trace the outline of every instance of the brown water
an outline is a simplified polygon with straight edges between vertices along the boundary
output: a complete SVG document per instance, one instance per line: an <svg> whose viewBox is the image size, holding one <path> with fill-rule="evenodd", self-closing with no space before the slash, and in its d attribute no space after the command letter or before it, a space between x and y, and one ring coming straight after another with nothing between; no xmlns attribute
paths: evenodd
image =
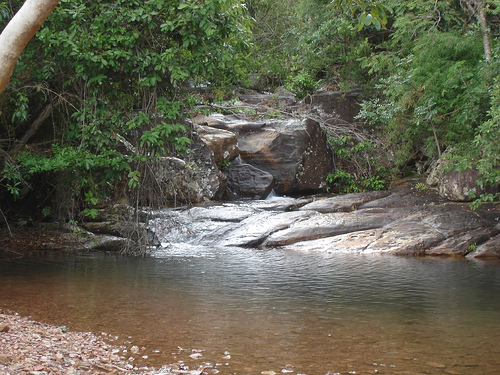
<svg viewBox="0 0 500 375"><path fill-rule="evenodd" d="M73 329L120 336L116 343L129 342L146 348L141 353L149 358L136 360L158 365L184 360L193 369L203 361L216 363L220 374L260 374L263 370L281 373L287 364L294 366L294 374L322 375L329 373L350 374L500 374L500 264L446 259L421 259L386 256L366 256L284 252L273 250L187 248L158 254L156 258L142 259L100 255L84 255L68 257L26 259L0 262L0 308L9 309L48 323L67 326ZM202 360L193 360L177 347L204 350ZM223 358L225 350L230 352L231 359Z"/></svg>

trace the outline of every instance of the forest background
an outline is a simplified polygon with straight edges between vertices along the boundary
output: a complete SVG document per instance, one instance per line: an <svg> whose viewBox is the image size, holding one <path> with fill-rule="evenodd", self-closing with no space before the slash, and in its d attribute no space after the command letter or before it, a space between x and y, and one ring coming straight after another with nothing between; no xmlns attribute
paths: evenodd
<svg viewBox="0 0 500 375"><path fill-rule="evenodd" d="M76 221L81 216L93 217L99 204L121 190L133 195L144 185L151 161L165 155L181 155L189 151L191 130L184 120L200 99L192 87L209 87L211 102L230 98L233 85L250 87L255 73L265 80L267 91L282 87L303 98L322 86L347 93L352 88L362 88L363 93L359 120L376 135L376 143L345 137L331 139L335 156L344 160L345 169L333 170L328 182L341 186L343 191L382 188L388 180L403 175L408 161L421 154L430 160L437 159L447 150L447 157L458 170L474 167L481 172L480 185L500 183L500 52L498 40L500 28L500 2L480 0L350 0L276 0L250 0L245 3L231 0L105 0L90 2L79 0L62 0L25 49L0 100L0 212L5 222L27 212L37 220ZM0 1L0 26L2 30L21 5L21 0ZM369 158L369 167L357 174L349 170L349 161L358 158L361 153ZM484 194L476 202L495 200L494 194Z"/></svg>

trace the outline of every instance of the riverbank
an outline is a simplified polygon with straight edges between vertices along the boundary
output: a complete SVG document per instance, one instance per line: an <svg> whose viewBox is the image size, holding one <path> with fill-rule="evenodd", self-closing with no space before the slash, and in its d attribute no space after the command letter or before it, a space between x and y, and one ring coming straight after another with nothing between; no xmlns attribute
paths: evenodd
<svg viewBox="0 0 500 375"><path fill-rule="evenodd" d="M103 338L87 332L66 332L65 327L58 327L33 321L18 315L9 315L1 313L0 318L0 374L29 374L33 375L54 374L168 374L172 372L159 372L147 367L138 367L123 357L116 354L123 352L119 348L106 343Z"/></svg>
<svg viewBox="0 0 500 375"><path fill-rule="evenodd" d="M109 374L124 375L163 375L180 374L201 375L213 367L206 365L201 365L199 370L191 370L180 361L176 364L164 366L159 369L145 365L138 365L135 356L140 350L136 347L128 348L111 344L106 342L107 334L103 333L101 337L89 332L75 332L67 331L66 327L59 327L34 321L16 314L7 314L0 312L0 374L5 375L91 375Z"/></svg>

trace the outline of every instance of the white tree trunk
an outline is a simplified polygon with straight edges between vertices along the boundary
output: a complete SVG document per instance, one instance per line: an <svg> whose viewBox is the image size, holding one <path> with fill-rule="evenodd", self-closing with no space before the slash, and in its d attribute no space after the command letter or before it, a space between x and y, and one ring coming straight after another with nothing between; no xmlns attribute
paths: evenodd
<svg viewBox="0 0 500 375"><path fill-rule="evenodd" d="M7 25L0 35L0 93L4 90L9 80L15 65L21 53L29 41L35 34L41 25L50 14L60 0L26 0L24 4Z"/></svg>
<svg viewBox="0 0 500 375"><path fill-rule="evenodd" d="M491 44L491 32L487 21L485 9L486 4L484 0L461 0L462 7L466 7L470 14L476 18L480 26L482 34L484 52L486 61L491 61L492 57Z"/></svg>

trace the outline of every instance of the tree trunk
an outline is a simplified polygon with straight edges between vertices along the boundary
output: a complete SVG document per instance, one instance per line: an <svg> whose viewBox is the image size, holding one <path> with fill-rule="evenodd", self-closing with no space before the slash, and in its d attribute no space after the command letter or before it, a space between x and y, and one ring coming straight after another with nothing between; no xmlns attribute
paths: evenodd
<svg viewBox="0 0 500 375"><path fill-rule="evenodd" d="M487 61L491 61L492 57L491 44L491 39L490 30L487 23L486 15L484 9L484 7L480 7L477 12L476 16L480 25L482 33L483 39L483 44L485 56L485 60Z"/></svg>
<svg viewBox="0 0 500 375"><path fill-rule="evenodd" d="M4 29L0 35L0 93L4 90L9 80L15 65L21 53L29 41L35 34L45 20L51 13L60 0L26 0L24 4Z"/></svg>
<svg viewBox="0 0 500 375"><path fill-rule="evenodd" d="M491 33L487 21L485 9L485 0L461 0L461 5L465 4L466 7L469 13L476 18L480 26L482 34L484 52L486 61L491 61L492 57L491 44Z"/></svg>

